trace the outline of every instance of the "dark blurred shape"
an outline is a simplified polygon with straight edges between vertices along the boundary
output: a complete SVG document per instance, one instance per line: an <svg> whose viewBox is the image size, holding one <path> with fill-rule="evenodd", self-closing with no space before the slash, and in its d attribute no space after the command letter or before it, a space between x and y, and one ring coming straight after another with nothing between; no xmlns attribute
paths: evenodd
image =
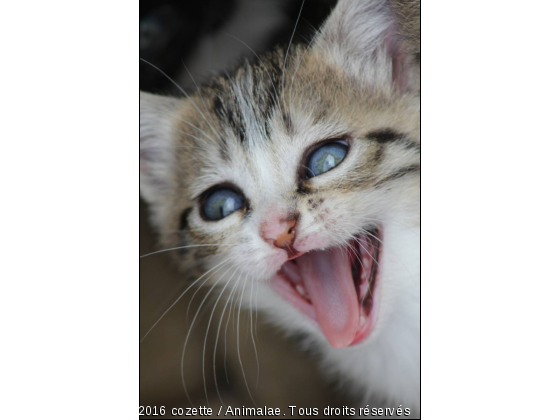
<svg viewBox="0 0 560 420"><path fill-rule="evenodd" d="M171 77L181 68L181 60L189 55L201 36L219 29L232 13L236 5L236 0L175 1L149 1L145 0L140 2L140 57L154 64ZM140 89L145 90L158 90L170 82L149 65L141 65L140 70Z"/></svg>
<svg viewBox="0 0 560 420"><path fill-rule="evenodd" d="M261 17L249 15L246 11L252 8L242 7L253 2L259 2L261 7L265 3L272 14L284 13L288 24L278 28L273 27L264 35L264 46L256 53L261 53L279 44L287 44L291 37L302 4L302 0L242 0L166 1L144 0L140 2L140 57L158 67L174 80L178 80L184 71L183 62L188 64L190 56L204 37L219 33L231 19L245 18L248 26ZM294 42L308 42L336 4L336 0L307 0L304 4L294 38ZM140 63L140 90L168 93L172 83L158 71L146 63ZM246 16L239 16L239 13L246 13ZM250 39L243 40L250 44ZM247 56L252 53L245 51ZM262 44L263 40L258 40Z"/></svg>

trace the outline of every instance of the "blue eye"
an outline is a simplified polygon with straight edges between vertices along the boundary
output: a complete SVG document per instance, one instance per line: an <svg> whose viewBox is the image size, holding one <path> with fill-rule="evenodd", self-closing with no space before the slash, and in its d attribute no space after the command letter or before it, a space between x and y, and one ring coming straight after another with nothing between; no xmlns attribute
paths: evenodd
<svg viewBox="0 0 560 420"><path fill-rule="evenodd" d="M307 179L324 173L339 165L346 156L348 149L348 145L343 142L331 142L333 143L328 143L319 148L312 153L307 163L306 173Z"/></svg>
<svg viewBox="0 0 560 420"><path fill-rule="evenodd" d="M222 219L234 212L240 209L244 206L244 198L237 192L229 188L222 188L213 191L207 196L202 205L202 211L204 216L208 219L213 221Z"/></svg>

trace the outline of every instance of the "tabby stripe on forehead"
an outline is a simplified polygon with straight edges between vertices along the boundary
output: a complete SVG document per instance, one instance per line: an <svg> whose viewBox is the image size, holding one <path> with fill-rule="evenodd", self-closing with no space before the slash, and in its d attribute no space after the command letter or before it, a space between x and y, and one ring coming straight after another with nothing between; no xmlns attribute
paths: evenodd
<svg viewBox="0 0 560 420"><path fill-rule="evenodd" d="M243 143L246 137L246 133L244 124L241 120L242 118L239 113L239 104L235 102L232 106L228 106L220 96L216 96L213 103L213 109L216 115L224 122L228 124L239 138L242 143Z"/></svg>
<svg viewBox="0 0 560 420"><path fill-rule="evenodd" d="M286 133L291 136L294 136L295 134L294 124L292 119L288 112L283 112L282 115L282 119L284 123L286 129Z"/></svg>
<svg viewBox="0 0 560 420"><path fill-rule="evenodd" d="M275 84L274 78L267 84L262 96L263 98L263 107L262 112L265 119L265 132L270 139L271 133L271 121L274 109L278 104L277 90L279 90Z"/></svg>

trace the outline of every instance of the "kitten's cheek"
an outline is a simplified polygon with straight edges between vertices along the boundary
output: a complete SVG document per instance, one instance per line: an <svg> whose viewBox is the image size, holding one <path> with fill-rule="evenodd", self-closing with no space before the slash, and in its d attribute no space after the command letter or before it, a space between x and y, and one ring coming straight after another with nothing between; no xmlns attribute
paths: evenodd
<svg viewBox="0 0 560 420"><path fill-rule="evenodd" d="M288 257L287 253L283 250L278 250L278 252L275 252L267 258L269 263L269 266L274 267L278 267L278 271L282 265L287 261Z"/></svg>

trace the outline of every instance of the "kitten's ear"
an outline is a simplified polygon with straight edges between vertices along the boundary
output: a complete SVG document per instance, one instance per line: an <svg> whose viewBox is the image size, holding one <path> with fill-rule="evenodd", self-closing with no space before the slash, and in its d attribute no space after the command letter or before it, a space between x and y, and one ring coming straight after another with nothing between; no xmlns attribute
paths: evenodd
<svg viewBox="0 0 560 420"><path fill-rule="evenodd" d="M155 95L141 92L140 97L140 191L142 196L148 203L153 204L160 202L168 195L172 186L174 162L174 133L173 126L180 101L174 98Z"/></svg>
<svg viewBox="0 0 560 420"><path fill-rule="evenodd" d="M314 48L327 56L329 60L360 80L378 86L391 86L401 91L417 89L417 70L419 58L419 0L398 1L394 0L340 0L323 26L314 44Z"/></svg>

